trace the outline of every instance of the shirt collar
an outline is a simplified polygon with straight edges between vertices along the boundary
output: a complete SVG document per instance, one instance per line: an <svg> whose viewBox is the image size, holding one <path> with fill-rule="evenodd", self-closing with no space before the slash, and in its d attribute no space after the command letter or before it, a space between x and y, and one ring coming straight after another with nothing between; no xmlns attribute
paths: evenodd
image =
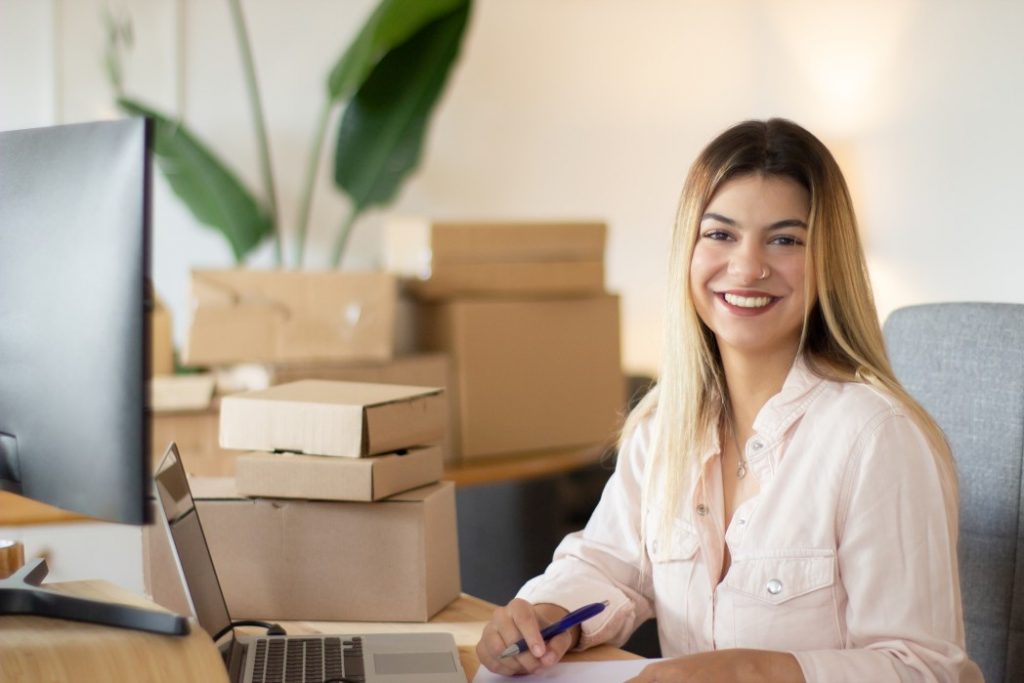
<svg viewBox="0 0 1024 683"><path fill-rule="evenodd" d="M803 354L798 354L780 391L767 401L756 416L753 426L755 432L772 443L781 437L786 431L806 410L809 405L825 386L825 380L813 373Z"/></svg>

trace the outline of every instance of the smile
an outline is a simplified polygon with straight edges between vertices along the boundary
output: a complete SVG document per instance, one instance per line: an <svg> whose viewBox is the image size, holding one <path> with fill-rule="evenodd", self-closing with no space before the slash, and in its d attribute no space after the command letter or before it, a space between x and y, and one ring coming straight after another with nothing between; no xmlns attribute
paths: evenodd
<svg viewBox="0 0 1024 683"><path fill-rule="evenodd" d="M729 293L723 293L722 296L727 303L740 308L753 309L764 308L773 302L776 298L769 296L742 296Z"/></svg>

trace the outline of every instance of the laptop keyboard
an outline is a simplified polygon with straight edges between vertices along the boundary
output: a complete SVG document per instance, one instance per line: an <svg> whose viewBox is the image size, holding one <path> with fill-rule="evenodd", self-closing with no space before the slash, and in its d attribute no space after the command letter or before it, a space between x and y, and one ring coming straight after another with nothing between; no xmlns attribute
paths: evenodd
<svg viewBox="0 0 1024 683"><path fill-rule="evenodd" d="M258 638L250 647L255 647L255 662L253 673L248 683L321 683L335 679L344 679L356 683L365 681L362 641L359 637L344 639L337 637L289 638Z"/></svg>

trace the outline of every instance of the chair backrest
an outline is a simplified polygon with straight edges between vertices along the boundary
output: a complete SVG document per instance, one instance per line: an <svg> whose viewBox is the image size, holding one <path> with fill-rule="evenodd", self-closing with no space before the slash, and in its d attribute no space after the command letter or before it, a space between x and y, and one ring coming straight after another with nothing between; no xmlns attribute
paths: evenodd
<svg viewBox="0 0 1024 683"><path fill-rule="evenodd" d="M1024 459L1024 304L951 303L914 306L894 311L885 324L884 333L895 374L912 396L936 419L949 440L958 466L960 489L960 523L959 556L968 653L984 672L986 681L1024 681L1024 489L1021 482Z"/></svg>

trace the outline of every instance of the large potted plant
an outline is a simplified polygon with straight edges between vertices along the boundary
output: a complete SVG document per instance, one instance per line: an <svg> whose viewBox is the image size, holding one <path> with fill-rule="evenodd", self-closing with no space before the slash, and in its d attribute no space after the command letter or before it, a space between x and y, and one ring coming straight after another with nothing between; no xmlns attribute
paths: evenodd
<svg viewBox="0 0 1024 683"><path fill-rule="evenodd" d="M290 269L286 269L285 232L279 210L254 62L240 0L228 0L242 60L257 137L263 193L252 193L231 168L182 121L155 110L124 91L121 62L131 42L130 24L107 15L107 71L119 108L127 114L151 117L155 123L155 158L171 188L200 224L215 230L227 240L236 261L236 269L194 272L192 280L192 321L184 360L193 364L371 359L388 358L392 355L397 288L394 278L383 273L304 272L310 206L329 121L337 108L343 108L335 135L333 185L349 198L347 215L340 218L329 260L336 270L340 265L353 227L368 208L388 206L419 161L428 124L458 55L472 0L381 0L354 39L327 74L324 100L313 133L293 235ZM248 256L267 239L273 240L276 269L260 271L242 268Z"/></svg>

